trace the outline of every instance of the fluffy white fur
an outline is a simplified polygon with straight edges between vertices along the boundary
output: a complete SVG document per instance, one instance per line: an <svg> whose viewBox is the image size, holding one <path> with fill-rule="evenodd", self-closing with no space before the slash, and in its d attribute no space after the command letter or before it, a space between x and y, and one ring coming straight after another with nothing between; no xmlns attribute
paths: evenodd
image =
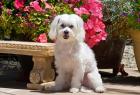
<svg viewBox="0 0 140 95"><path fill-rule="evenodd" d="M58 75L55 81L55 85L51 90L59 91L68 88L70 88L69 92L75 93L81 91L85 92L88 91L88 90L85 91L85 87L89 88L95 91L96 92L104 92L105 90L103 86L102 80L100 75L98 71L96 60L93 52L84 41L85 35L85 31L83 25L83 20L78 16L74 14L69 14L71 15L65 14L61 15L59 15L55 17L51 25L51 30L50 28L49 36L51 39L56 41L55 52L55 63ZM69 33L64 33L66 31Z"/></svg>

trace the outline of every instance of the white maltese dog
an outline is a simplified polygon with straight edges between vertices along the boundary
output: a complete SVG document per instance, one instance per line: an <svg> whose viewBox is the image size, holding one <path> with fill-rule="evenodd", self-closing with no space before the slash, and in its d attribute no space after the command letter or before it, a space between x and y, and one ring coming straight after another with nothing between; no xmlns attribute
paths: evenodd
<svg viewBox="0 0 140 95"><path fill-rule="evenodd" d="M99 74L95 57L93 52L84 41L85 35L85 31L83 25L83 20L78 16L74 14L62 14L64 15L60 15L56 16L51 24L49 35L49 36L51 39L56 41L55 50L55 65L57 70L58 76L56 77L55 84L51 89L51 90L58 91L65 89L70 88L69 92L75 93L81 91L81 92L85 92L93 90L96 92L97 92L101 93L105 91L100 74ZM47 90L48 88L46 87L45 89Z"/></svg>

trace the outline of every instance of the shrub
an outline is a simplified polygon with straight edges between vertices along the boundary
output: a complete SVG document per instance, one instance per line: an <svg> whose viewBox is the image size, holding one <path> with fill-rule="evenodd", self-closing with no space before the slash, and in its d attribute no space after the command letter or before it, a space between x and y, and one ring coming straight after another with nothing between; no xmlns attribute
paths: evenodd
<svg viewBox="0 0 140 95"><path fill-rule="evenodd" d="M1 10L2 8L2 13L0 17L0 21L3 23L0 23L0 27L1 31L3 31L5 35L9 36L12 34L21 34L25 36L23 38L28 38L28 40L32 41L36 41L38 36L43 33L47 33L49 30L49 26L52 20L56 15L66 13L68 14L75 13L82 17L84 21L84 25L86 32L86 38L85 40L90 47L92 47L98 43L102 40L105 40L107 35L105 31L105 26L103 22L102 7L103 6L101 1L99 0L13 0L3 0ZM22 37L18 36L19 37L21 38Z"/></svg>

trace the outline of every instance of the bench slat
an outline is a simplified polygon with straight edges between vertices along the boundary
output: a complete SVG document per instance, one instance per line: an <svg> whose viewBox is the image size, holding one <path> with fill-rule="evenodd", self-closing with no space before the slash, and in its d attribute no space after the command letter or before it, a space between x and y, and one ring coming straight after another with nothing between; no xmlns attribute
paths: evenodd
<svg viewBox="0 0 140 95"><path fill-rule="evenodd" d="M17 54L25 55L36 56L53 56L54 54L54 45L56 44L52 43L45 43L29 42L13 41L0 41L0 53L4 53Z"/></svg>

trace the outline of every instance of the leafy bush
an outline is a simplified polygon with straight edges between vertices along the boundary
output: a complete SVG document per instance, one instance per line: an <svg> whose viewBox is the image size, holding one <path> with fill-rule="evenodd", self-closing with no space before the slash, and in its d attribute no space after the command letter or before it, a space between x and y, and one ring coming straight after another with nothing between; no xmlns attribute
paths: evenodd
<svg viewBox="0 0 140 95"><path fill-rule="evenodd" d="M115 38L124 39L124 40L128 39L130 35L129 36L128 29L129 27L127 17L126 18L127 13L131 11L130 1L128 0L103 0L104 8L103 7L104 11L103 9L104 20L106 25L106 30L108 33L109 37L115 39Z"/></svg>
<svg viewBox="0 0 140 95"><path fill-rule="evenodd" d="M128 24L129 24L131 28L136 29L140 29L140 0L132 0L128 2L130 3L129 4L131 8L130 9L130 10L125 12L126 15L124 16L126 16L128 20Z"/></svg>

